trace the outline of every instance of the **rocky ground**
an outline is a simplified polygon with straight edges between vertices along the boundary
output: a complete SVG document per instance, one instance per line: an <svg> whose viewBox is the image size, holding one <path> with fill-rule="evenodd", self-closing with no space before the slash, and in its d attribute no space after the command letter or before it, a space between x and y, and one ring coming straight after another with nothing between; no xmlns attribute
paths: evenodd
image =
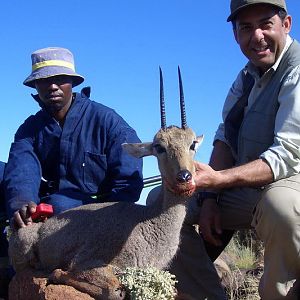
<svg viewBox="0 0 300 300"><path fill-rule="evenodd" d="M26 299L37 300L89 300L96 299L72 287L65 285L53 284L49 283L48 278L49 274L38 271L27 270L14 277L10 284L9 300L22 300ZM233 300L240 300L245 299L253 300L258 299L257 290L258 279L262 270L260 266L255 269L249 270L234 269L233 270L231 258L225 254L216 260L215 264L223 285L228 295L228 299ZM182 295L176 299L180 300L190 300L187 296Z"/></svg>

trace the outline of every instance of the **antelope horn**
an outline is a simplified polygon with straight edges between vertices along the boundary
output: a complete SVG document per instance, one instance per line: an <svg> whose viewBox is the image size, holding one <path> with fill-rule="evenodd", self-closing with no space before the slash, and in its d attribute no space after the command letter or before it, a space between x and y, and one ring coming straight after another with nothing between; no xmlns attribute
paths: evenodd
<svg viewBox="0 0 300 300"><path fill-rule="evenodd" d="M187 128L186 116L185 105L183 89L182 80L181 75L180 68L178 65L179 86L180 94L180 102L181 116L181 120L182 128L185 129Z"/></svg>
<svg viewBox="0 0 300 300"><path fill-rule="evenodd" d="M160 104L161 122L161 127L162 129L166 129L166 119L165 106L164 95L163 78L162 71L160 67L159 66L160 76Z"/></svg>

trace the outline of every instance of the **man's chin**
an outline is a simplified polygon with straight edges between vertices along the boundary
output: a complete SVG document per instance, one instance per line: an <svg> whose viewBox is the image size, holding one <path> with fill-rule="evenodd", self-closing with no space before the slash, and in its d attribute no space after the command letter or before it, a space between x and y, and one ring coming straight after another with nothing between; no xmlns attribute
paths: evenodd
<svg viewBox="0 0 300 300"><path fill-rule="evenodd" d="M56 113L60 111L62 108L62 106L60 102L50 102L52 103L48 103L46 106L47 111L52 114L52 113Z"/></svg>
<svg viewBox="0 0 300 300"><path fill-rule="evenodd" d="M258 69L264 73L265 72L271 68L275 63L275 59L272 55L272 57L266 56L267 57L257 58L250 61L258 68Z"/></svg>

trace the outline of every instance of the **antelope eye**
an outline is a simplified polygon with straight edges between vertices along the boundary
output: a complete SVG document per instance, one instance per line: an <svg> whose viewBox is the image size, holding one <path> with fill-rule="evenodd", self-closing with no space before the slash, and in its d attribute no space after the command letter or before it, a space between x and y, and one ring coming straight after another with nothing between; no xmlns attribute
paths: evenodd
<svg viewBox="0 0 300 300"><path fill-rule="evenodd" d="M156 145L154 145L154 147L157 153L160 154L166 152L166 149L162 146L158 144Z"/></svg>
<svg viewBox="0 0 300 300"><path fill-rule="evenodd" d="M198 142L197 141L193 141L192 145L190 146L190 150L195 151L196 151Z"/></svg>

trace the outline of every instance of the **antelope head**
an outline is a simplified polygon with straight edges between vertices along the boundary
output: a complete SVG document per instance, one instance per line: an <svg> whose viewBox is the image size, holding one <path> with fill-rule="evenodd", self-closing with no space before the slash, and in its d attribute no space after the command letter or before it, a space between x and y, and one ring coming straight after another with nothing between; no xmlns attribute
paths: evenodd
<svg viewBox="0 0 300 300"><path fill-rule="evenodd" d="M147 143L126 143L121 146L130 154L139 158L152 155L157 157L159 169L162 177L162 181L165 188L175 194L188 197L192 195L195 190L195 183L193 177L195 170L193 160L198 147L201 143L203 139L203 135L197 137L192 129L187 126L186 119L185 107L183 89L181 75L179 67L178 69L180 97L181 119L181 128L176 126L166 126L166 121L165 106L163 84L163 78L161 68L160 71L160 100L161 122L161 128L154 137L153 142Z"/></svg>

